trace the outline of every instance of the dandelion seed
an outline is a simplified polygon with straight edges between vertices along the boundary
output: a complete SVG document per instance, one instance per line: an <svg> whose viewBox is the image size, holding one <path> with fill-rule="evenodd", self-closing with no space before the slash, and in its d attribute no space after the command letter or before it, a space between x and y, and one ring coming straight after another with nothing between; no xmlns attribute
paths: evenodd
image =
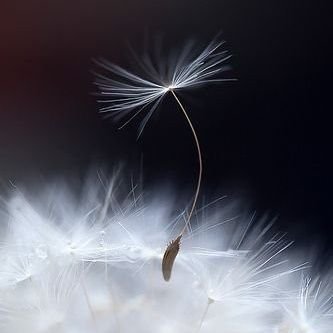
<svg viewBox="0 0 333 333"><path fill-rule="evenodd" d="M194 56L193 44L187 44L177 58L172 57L165 63L160 59L152 59L146 54L143 58L138 60L138 65L145 74L141 77L105 60L95 60L97 64L117 78L112 78L107 75L97 74L95 83L100 90L101 102L108 105L101 108L100 112L108 112L117 118L121 118L135 112L121 127L126 125L145 109L149 110L139 127L139 137L147 123L166 94L171 93L178 104L192 132L197 152L199 168L195 192L189 213L185 222L185 226L176 239L171 241L165 252L162 264L162 270L165 281L170 279L173 264L179 249L175 251L180 245L180 240L187 228L195 209L200 190L202 177L202 155L197 133L186 110L176 94L175 90L195 87L209 83L228 81L232 79L217 78L218 75L229 68L224 64L232 56L222 49L224 42L214 40L198 54Z"/></svg>
<svg viewBox="0 0 333 333"><path fill-rule="evenodd" d="M181 235L174 239L176 240L171 241L166 250L163 257L162 264L162 271L165 281L169 281L170 279L173 266L176 257L179 251L180 247Z"/></svg>

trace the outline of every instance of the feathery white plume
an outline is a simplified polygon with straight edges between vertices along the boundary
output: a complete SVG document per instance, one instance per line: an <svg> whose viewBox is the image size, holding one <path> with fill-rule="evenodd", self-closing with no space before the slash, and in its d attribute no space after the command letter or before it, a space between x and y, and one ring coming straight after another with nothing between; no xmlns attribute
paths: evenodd
<svg viewBox="0 0 333 333"><path fill-rule="evenodd" d="M178 55L172 54L166 59L161 56L157 59L152 58L148 53L144 54L142 58L136 58L138 67L142 73L134 73L120 67L104 59L95 60L96 64L105 70L105 74L99 73L95 73L96 77L95 83L99 89L101 98L99 101L107 106L100 108L100 112L110 112L110 115L119 119L128 115L133 111L136 111L123 126L144 110L148 108L148 113L144 118L139 129L139 135L141 134L147 123L162 99L168 92L180 89L196 87L204 84L216 82L230 81L231 79L217 77L219 74L229 69L229 66L225 64L231 56L227 51L223 49L224 42L214 40L199 52L195 49L193 43L188 43Z"/></svg>

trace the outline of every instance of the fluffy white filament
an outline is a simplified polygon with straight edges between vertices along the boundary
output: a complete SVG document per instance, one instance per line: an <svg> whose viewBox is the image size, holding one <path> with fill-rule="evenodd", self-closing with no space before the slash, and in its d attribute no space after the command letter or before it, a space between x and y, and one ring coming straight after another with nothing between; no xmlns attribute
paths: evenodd
<svg viewBox="0 0 333 333"><path fill-rule="evenodd" d="M50 187L34 196L16 192L7 200L2 212L1 230L0 303L0 332L5 333L73 333L146 332L259 333L330 333L333 326L331 297L332 285L328 279L312 279L302 277L308 272L302 263L295 263L290 247L291 243L285 240L283 236L272 232L271 227L263 222L245 222L235 216L240 214L221 200L221 206L198 209L190 226L190 231L183 240L182 249L175 264L172 280L167 284L163 279L160 267L166 241L178 233L184 218L182 214L174 216L172 207L164 199L143 203L139 194L132 190L129 196L122 197L112 184L106 189L91 183L77 200L64 186L57 186L56 192Z"/></svg>

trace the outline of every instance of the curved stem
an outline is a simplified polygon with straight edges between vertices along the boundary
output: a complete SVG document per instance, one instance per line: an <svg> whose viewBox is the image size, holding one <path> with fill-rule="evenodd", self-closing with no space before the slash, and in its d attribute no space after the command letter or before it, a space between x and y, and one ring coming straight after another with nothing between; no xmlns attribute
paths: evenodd
<svg viewBox="0 0 333 333"><path fill-rule="evenodd" d="M188 225L195 209L199 194L201 185L202 175L203 164L202 161L202 156L199 141L196 132L192 123L184 107L178 98L173 89L170 89L170 90L181 109L191 129L194 139L197 150L199 166L199 171L197 180L197 184L193 201L189 214L186 220L185 225L181 232L179 236L182 236L185 232Z"/></svg>
<svg viewBox="0 0 333 333"><path fill-rule="evenodd" d="M169 281L171 277L172 270L174 263L179 251L181 239L187 228L189 224L195 208L200 190L201 185L202 171L202 160L201 151L198 139L196 132L188 115L185 109L175 93L173 89L169 89L173 95L180 107L191 129L195 142L196 147L197 149L199 165L199 171L196 188L194 196L192 205L188 216L186 220L183 228L179 234L178 237L171 241L167 247L164 253L162 261L162 270L163 276L165 281Z"/></svg>
<svg viewBox="0 0 333 333"><path fill-rule="evenodd" d="M94 328L95 332L98 332L98 327L96 317L91 304L87 289L83 277L81 280L81 285L84 293L85 299L87 303L88 308L91 315Z"/></svg>
<svg viewBox="0 0 333 333"><path fill-rule="evenodd" d="M204 309L204 311L201 317L198 328L197 327L196 333L200 332L203 325L205 319L207 315L209 308L209 307L214 301L211 299L209 297L206 305Z"/></svg>

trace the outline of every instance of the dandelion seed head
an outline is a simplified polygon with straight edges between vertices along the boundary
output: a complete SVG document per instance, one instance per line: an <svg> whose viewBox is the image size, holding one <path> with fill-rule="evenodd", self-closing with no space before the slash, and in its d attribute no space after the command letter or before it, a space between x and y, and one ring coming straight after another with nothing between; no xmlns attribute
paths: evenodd
<svg viewBox="0 0 333 333"><path fill-rule="evenodd" d="M166 94L172 91L182 89L192 88L212 83L216 83L233 80L226 77L221 77L222 73L230 69L227 63L231 56L224 48L224 41L214 40L199 51L194 47L193 43L186 44L181 51L170 56L165 59L161 57L156 58L147 52L140 57L135 54L136 65L141 71L136 73L123 68L104 59L96 59L95 62L99 67L99 71L95 74L96 78L94 82L98 89L100 98L99 101L101 105L100 112L105 112L118 119L127 117L126 124L139 114L145 110L146 114L143 119L140 127L139 134L140 134Z"/></svg>
<svg viewBox="0 0 333 333"><path fill-rule="evenodd" d="M330 271L327 274L313 279L309 276L302 275L297 295L285 303L285 322L284 326L291 332L302 333L309 333L320 332L327 333L331 331L333 323L333 308L332 281L330 275Z"/></svg>

